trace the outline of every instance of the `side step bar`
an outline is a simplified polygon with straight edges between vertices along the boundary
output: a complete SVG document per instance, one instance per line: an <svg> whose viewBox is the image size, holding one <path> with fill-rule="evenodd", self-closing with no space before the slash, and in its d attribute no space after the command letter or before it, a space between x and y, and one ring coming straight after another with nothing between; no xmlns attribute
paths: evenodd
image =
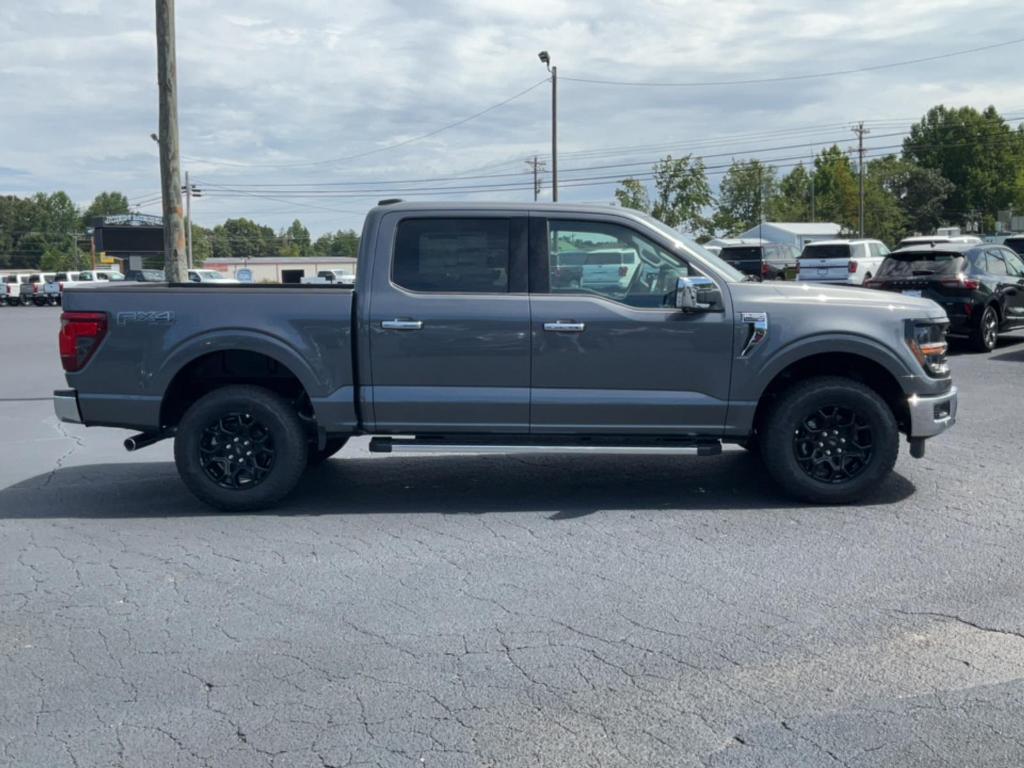
<svg viewBox="0 0 1024 768"><path fill-rule="evenodd" d="M694 455L703 456L718 455L723 451L720 440L645 440L641 441L587 440L572 442L513 440L503 443L468 439L375 437L370 440L369 451L377 453L402 453L406 454L425 453L486 454L586 454Z"/></svg>

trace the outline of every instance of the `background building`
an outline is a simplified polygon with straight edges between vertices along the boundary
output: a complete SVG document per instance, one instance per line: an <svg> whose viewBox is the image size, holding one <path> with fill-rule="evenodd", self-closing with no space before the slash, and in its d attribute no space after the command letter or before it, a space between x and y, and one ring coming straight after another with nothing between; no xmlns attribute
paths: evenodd
<svg viewBox="0 0 1024 768"><path fill-rule="evenodd" d="M764 222L734 236L738 239L761 239L769 242L790 244L799 249L810 242L833 239L839 236L841 229L839 224L824 222L798 222L794 223L780 222Z"/></svg>
<svg viewBox="0 0 1024 768"><path fill-rule="evenodd" d="M356 259L352 257L305 258L297 257L253 257L251 258L208 258L201 266L206 269L214 269L224 273L229 277L236 278L238 270L246 269L251 272L252 282L299 283L303 277L315 277L319 270L342 269L348 272L356 273Z"/></svg>

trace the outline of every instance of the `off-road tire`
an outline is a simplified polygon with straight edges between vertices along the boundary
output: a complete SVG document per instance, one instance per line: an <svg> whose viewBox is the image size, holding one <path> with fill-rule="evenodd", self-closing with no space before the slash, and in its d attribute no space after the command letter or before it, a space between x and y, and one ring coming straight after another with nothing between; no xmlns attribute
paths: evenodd
<svg viewBox="0 0 1024 768"><path fill-rule="evenodd" d="M788 494L805 501L818 504L842 504L856 501L875 489L890 473L895 465L899 448L899 434L897 422L889 407L876 391L855 380L836 376L820 376L801 381L781 393L773 404L758 434L762 458L771 476ZM872 450L855 475L843 480L828 482L812 476L797 459L797 443L810 418L821 410L838 409L854 413L869 431Z"/></svg>
<svg viewBox="0 0 1024 768"><path fill-rule="evenodd" d="M175 461L180 477L192 493L203 502L226 511L245 511L270 507L285 497L298 483L306 466L308 451L306 433L296 411L287 401L265 388L247 385L232 385L215 390L200 398L188 409L179 423L174 446ZM208 472L209 460L204 464L203 447L204 437L225 420L239 416L247 416L269 434L272 460L260 480L249 487L223 487Z"/></svg>

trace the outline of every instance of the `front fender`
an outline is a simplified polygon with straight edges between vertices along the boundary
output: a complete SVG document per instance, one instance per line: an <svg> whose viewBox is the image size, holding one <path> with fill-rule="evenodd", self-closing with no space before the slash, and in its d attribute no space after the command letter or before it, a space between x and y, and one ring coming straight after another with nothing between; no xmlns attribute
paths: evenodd
<svg viewBox="0 0 1024 768"><path fill-rule="evenodd" d="M739 398L758 400L773 379L784 370L795 363L818 354L850 354L865 358L882 366L899 382L902 389L908 395L917 390L913 385L922 378L889 347L870 337L846 333L826 333L795 340L777 350L775 354L764 360L752 359L753 365L747 376L739 379L745 385L742 390L735 393Z"/></svg>

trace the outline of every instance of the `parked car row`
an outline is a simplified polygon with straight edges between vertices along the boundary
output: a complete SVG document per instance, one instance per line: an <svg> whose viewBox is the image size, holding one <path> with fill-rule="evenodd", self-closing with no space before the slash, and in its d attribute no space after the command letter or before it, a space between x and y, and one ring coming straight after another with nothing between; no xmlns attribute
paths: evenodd
<svg viewBox="0 0 1024 768"><path fill-rule="evenodd" d="M39 306L61 304L62 294L66 287L77 285L105 284L114 281L124 280L125 276L117 270L86 270L75 272L56 272L22 273L0 276L0 282L3 286L3 292L0 296L0 306L28 306L32 304Z"/></svg>

